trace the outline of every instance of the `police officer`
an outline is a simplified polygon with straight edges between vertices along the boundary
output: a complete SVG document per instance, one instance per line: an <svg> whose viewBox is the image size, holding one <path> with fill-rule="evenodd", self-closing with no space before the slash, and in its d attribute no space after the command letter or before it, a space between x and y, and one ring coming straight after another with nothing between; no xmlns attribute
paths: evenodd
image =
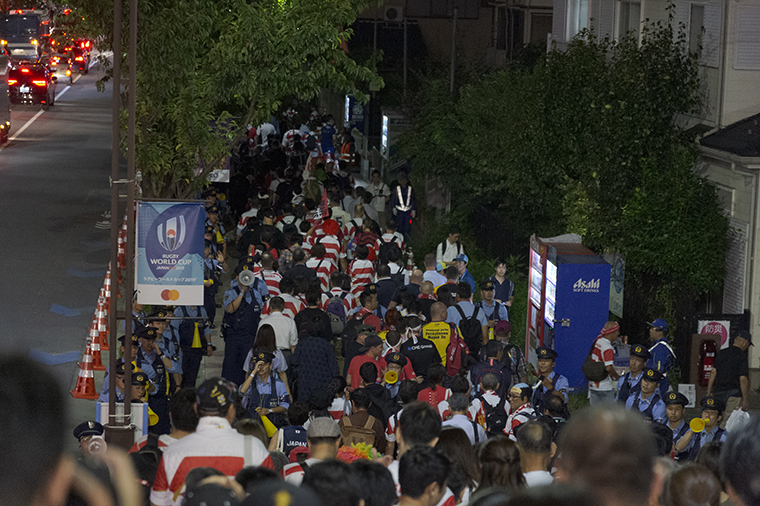
<svg viewBox="0 0 760 506"><path fill-rule="evenodd" d="M264 303L268 297L268 289L264 281L253 275L253 284L249 286L242 285L237 278L233 279L229 289L225 292L223 305L225 309L223 334L225 339L225 353L222 369L222 377L240 386L245 379L245 373L243 369L245 358L253 345ZM244 271L249 271L252 276L254 267L252 257L248 257L240 262L236 270L237 275Z"/></svg>
<svg viewBox="0 0 760 506"><path fill-rule="evenodd" d="M210 323L210 328L214 328L214 321L216 313L216 294L218 293L220 276L225 270L220 262L221 254L213 250L212 241L204 241L204 307Z"/></svg>
<svg viewBox="0 0 760 506"><path fill-rule="evenodd" d="M150 393L148 402L150 407L159 418L158 422L153 428L153 432L160 435L170 433L169 408L169 399L171 395L171 384L170 375L167 369L173 365L171 359L167 356L158 343L159 335L158 329L151 327L137 329L136 333L140 340L140 344L135 361L138 368L144 371L157 388Z"/></svg>
<svg viewBox="0 0 760 506"><path fill-rule="evenodd" d="M220 221L220 216L219 207L215 205L211 205L206 208L207 217L206 222L206 226L211 226L214 231L215 241L217 244L218 249L222 254L225 260L227 257L227 247L223 238L225 234L224 228Z"/></svg>
<svg viewBox="0 0 760 506"><path fill-rule="evenodd" d="M179 344L179 339L175 329L169 325L169 320L173 315L173 308L169 306L156 308L147 319L148 323L148 327L157 329L158 333L157 343L165 355L170 361L165 368L170 375L170 393L176 391L182 383L182 363L181 350Z"/></svg>
<svg viewBox="0 0 760 506"><path fill-rule="evenodd" d="M629 396L626 405L626 409L636 412L640 412L648 422L654 422L661 423L665 420L666 414L666 408L657 388L662 376L659 371L647 367L643 369L643 373L640 383L640 391Z"/></svg>
<svg viewBox="0 0 760 506"><path fill-rule="evenodd" d="M211 356L213 352L213 347L210 341L210 330L206 311L203 306L178 306L174 312L176 318L185 318L172 320L171 325L177 331L181 352L183 373L181 387L194 387L203 355Z"/></svg>
<svg viewBox="0 0 760 506"><path fill-rule="evenodd" d="M508 311L507 306L499 302L494 299L495 288L492 280L489 279L481 282L479 286L481 291L481 302L478 304L485 315L488 322L490 338L493 338L493 330L497 322L504 320L509 320Z"/></svg>
<svg viewBox="0 0 760 506"><path fill-rule="evenodd" d="M275 355L268 351L257 350L252 353L252 359L255 363L250 373L240 387L240 392L243 396L243 406L247 408L251 414L255 413L261 416L265 416L278 428L283 427L286 421L285 414L290 404L290 399L285 384L273 373L272 364Z"/></svg>
<svg viewBox="0 0 760 506"><path fill-rule="evenodd" d="M386 386L392 399L399 401L398 394L403 375L403 370L407 363L407 358L401 353L397 352L393 352L387 354L384 358L387 366L382 378L382 384ZM392 372L396 373L396 381L392 383L387 383L385 375L388 372Z"/></svg>
<svg viewBox="0 0 760 506"><path fill-rule="evenodd" d="M546 404L547 396L552 395L562 398L565 404L568 402L569 381L562 375L557 374L554 369L558 355L553 349L543 346L536 349L539 376L537 381L533 388L532 406L536 413L543 414Z"/></svg>
<svg viewBox="0 0 760 506"><path fill-rule="evenodd" d="M676 444L689 430L689 426L683 418L685 408L688 404L688 400L685 395L679 392L668 392L664 400L666 408L667 426L672 430L673 436L673 443ZM675 461L685 459L686 455L684 452L677 452L675 456Z"/></svg>
<svg viewBox="0 0 760 506"><path fill-rule="evenodd" d="M676 445L676 451L685 453L685 460L695 460L700 450L706 443L713 442L720 442L725 441L728 435L727 432L719 427L726 406L723 401L712 396L707 396L702 399L700 403L703 409L701 417L704 421L704 426L701 431L697 432L693 428L689 431L680 439Z"/></svg>
<svg viewBox="0 0 760 506"><path fill-rule="evenodd" d="M89 447L93 437L103 437L104 429L103 425L95 421L85 421L76 426L73 431L73 436L78 440L81 453L83 458L87 458L92 455L94 448Z"/></svg>
<svg viewBox="0 0 760 506"><path fill-rule="evenodd" d="M124 383L123 370L123 358L117 360L116 383L117 388L116 392L117 398L117 402L123 402ZM110 384L109 376L110 372L110 366L107 366L99 399L100 402L108 402L109 398ZM134 362L140 343L138 336L133 333L130 336L130 340L132 347L130 356ZM120 353L121 357L125 355L125 350L124 346L125 336L123 335L118 338L120 344ZM119 375L119 370L121 370L121 378ZM121 369L117 367L121 364Z"/></svg>
<svg viewBox="0 0 760 506"><path fill-rule="evenodd" d="M625 404L629 396L640 392L641 387L640 382L643 375L643 369L646 363L651 357L649 350L643 346L639 344L631 346L630 353L629 371L618 380L616 401Z"/></svg>
<svg viewBox="0 0 760 506"><path fill-rule="evenodd" d="M650 348L651 357L646 366L660 372L662 376L659 387L661 396L664 397L669 387L669 382L667 378L667 374L674 365L676 357L674 352L668 342L667 334L669 329L668 323L663 319L659 318L648 324L650 327L650 334L653 344Z"/></svg>

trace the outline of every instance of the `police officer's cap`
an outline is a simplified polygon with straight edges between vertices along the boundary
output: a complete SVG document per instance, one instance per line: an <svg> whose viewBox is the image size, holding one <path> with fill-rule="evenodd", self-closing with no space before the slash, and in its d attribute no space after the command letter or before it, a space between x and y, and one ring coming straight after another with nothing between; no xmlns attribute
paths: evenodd
<svg viewBox="0 0 760 506"><path fill-rule="evenodd" d="M262 361L266 363L271 363L274 359L274 354L268 351L264 350L258 350L253 352L253 356L255 361Z"/></svg>
<svg viewBox="0 0 760 506"><path fill-rule="evenodd" d="M700 403L702 408L706 410L715 410L719 412L723 412L726 408L726 404L721 400L712 396L707 396L702 398Z"/></svg>
<svg viewBox="0 0 760 506"><path fill-rule="evenodd" d="M208 187L203 193L203 197L214 196L218 195L217 194L217 192L216 188L212 187Z"/></svg>
<svg viewBox="0 0 760 506"><path fill-rule="evenodd" d="M209 233L213 233L214 231L214 227L210 225L206 225L204 230L204 234Z"/></svg>
<svg viewBox="0 0 760 506"><path fill-rule="evenodd" d="M689 402L686 396L679 392L674 392L672 391L667 393L663 402L667 405L676 405L687 406Z"/></svg>
<svg viewBox="0 0 760 506"><path fill-rule="evenodd" d="M166 321L170 313L164 308L157 308L149 315L148 319L155 322L160 321Z"/></svg>
<svg viewBox="0 0 760 506"><path fill-rule="evenodd" d="M102 436L104 432L104 428L103 425L95 421L85 421L76 426L73 432L73 436L78 440L84 437L93 436Z"/></svg>
<svg viewBox="0 0 760 506"><path fill-rule="evenodd" d="M135 334L131 334L130 336L130 340L133 345L139 345L139 336ZM123 335L118 338L118 341L124 344L126 336Z"/></svg>
<svg viewBox="0 0 760 506"><path fill-rule="evenodd" d="M212 413L226 413L227 408L236 401L237 393L237 386L232 382L219 377L207 379L196 389L196 400L199 410Z"/></svg>
<svg viewBox="0 0 760 506"><path fill-rule="evenodd" d="M550 359L555 360L558 356L557 352L550 348L542 346L536 349L537 359Z"/></svg>
<svg viewBox="0 0 760 506"><path fill-rule="evenodd" d="M660 372L655 369L649 368L647 367L643 369L643 374L642 379L654 382L658 382L662 380L664 376Z"/></svg>
<svg viewBox="0 0 760 506"><path fill-rule="evenodd" d="M124 375L125 373L125 367L123 358L116 361L116 368L115 370L117 375ZM134 363L132 363L131 369L133 373L136 371L136 367Z"/></svg>
<svg viewBox="0 0 760 506"><path fill-rule="evenodd" d="M215 205L213 205L206 208L206 210L207 214L211 214L214 213L218 214L219 212L219 208Z"/></svg>
<svg viewBox="0 0 760 506"><path fill-rule="evenodd" d="M365 287L365 288L363 292L368 295L377 294L377 286L374 284L370 284Z"/></svg>
<svg viewBox="0 0 760 506"><path fill-rule="evenodd" d="M244 270L249 270L253 271L255 263L254 257L248 256L241 260L240 259L235 271L237 275Z"/></svg>
<svg viewBox="0 0 760 506"><path fill-rule="evenodd" d="M158 338L158 329L151 327L143 327L135 330L134 334L140 338L154 340Z"/></svg>
<svg viewBox="0 0 760 506"><path fill-rule="evenodd" d="M486 291L490 290L494 290L494 286L493 282L489 279L489 280L482 281L479 286L480 289Z"/></svg>
<svg viewBox="0 0 760 506"><path fill-rule="evenodd" d="M403 367L407 364L407 360L405 356L399 352L395 352L390 354L386 355L385 359L386 363L391 364L397 364Z"/></svg>
<svg viewBox="0 0 760 506"><path fill-rule="evenodd" d="M630 351L630 355L638 357L644 359L645 361L651 359L651 354L646 347L639 344L636 344L631 347Z"/></svg>
<svg viewBox="0 0 760 506"><path fill-rule="evenodd" d="M144 372L140 371L138 372L134 372L131 377L131 384L134 385L147 385L148 379L147 374Z"/></svg>

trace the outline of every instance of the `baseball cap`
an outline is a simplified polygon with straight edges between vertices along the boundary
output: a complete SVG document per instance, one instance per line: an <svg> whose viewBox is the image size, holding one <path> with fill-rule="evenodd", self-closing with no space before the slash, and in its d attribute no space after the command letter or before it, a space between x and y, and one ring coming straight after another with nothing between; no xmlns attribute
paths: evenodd
<svg viewBox="0 0 760 506"><path fill-rule="evenodd" d="M469 261L469 259L467 255L465 254L460 254L456 256L454 260L457 261L462 261L466 263L470 262Z"/></svg>
<svg viewBox="0 0 760 506"><path fill-rule="evenodd" d="M656 328L660 328L664 330L668 330L668 324L664 319L660 318L658 318L653 321L653 322L647 324L650 326Z"/></svg>
<svg viewBox="0 0 760 506"><path fill-rule="evenodd" d="M446 265L442 262L437 262L436 265L436 271L441 271L445 269L446 267Z"/></svg>
<svg viewBox="0 0 760 506"><path fill-rule="evenodd" d="M323 437L330 438L336 438L341 436L341 431L337 422L331 417L317 417L311 421L307 430L307 434L308 438L319 438Z"/></svg>
<svg viewBox="0 0 760 506"><path fill-rule="evenodd" d="M753 345L752 340L752 336L750 332L746 330L739 330L737 333L736 337L739 337L749 341L750 345Z"/></svg>
<svg viewBox="0 0 760 506"><path fill-rule="evenodd" d="M507 334L511 332L511 325L509 321L504 320L500 320L495 324L494 329L494 334Z"/></svg>
<svg viewBox="0 0 760 506"><path fill-rule="evenodd" d="M200 410L217 413L224 412L235 400L237 396L237 387L234 383L219 377L215 377L207 380L196 390L196 401Z"/></svg>

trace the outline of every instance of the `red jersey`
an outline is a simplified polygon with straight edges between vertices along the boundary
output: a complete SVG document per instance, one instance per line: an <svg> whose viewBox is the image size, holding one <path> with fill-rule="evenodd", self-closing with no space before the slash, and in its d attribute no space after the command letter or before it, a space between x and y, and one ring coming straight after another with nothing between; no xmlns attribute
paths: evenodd
<svg viewBox="0 0 760 506"><path fill-rule="evenodd" d="M426 388L419 392L417 400L430 404L432 407L437 409L439 404L443 401L447 400L451 393L451 391L441 386L437 386L434 391L431 387Z"/></svg>
<svg viewBox="0 0 760 506"><path fill-rule="evenodd" d="M356 298L363 291L366 286L373 283L375 276L375 269L373 263L369 260L364 260L354 259L348 267L347 274L351 276L352 280L352 293Z"/></svg>
<svg viewBox="0 0 760 506"><path fill-rule="evenodd" d="M306 266L315 270L320 281L322 292L325 292L329 290L329 277L333 272L337 271L337 266L330 260L326 258L311 258L306 262Z"/></svg>
<svg viewBox="0 0 760 506"><path fill-rule="evenodd" d="M374 363L377 367L378 371L378 378L383 372L387 365L384 359L380 357L376 360L365 354L363 354L353 358L346 374L351 377L351 382L349 386L352 389L356 389L360 387L362 380L360 373L360 367L364 364L370 362Z"/></svg>

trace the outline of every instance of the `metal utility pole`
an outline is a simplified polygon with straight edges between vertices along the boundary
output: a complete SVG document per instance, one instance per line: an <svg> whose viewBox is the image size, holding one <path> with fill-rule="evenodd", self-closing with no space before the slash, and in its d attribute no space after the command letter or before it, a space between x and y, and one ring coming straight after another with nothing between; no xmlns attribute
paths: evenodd
<svg viewBox="0 0 760 506"><path fill-rule="evenodd" d="M450 89L450 93L453 94L454 92L455 77L456 55L456 32L458 13L458 7L453 7L453 19L452 42L451 65Z"/></svg>

